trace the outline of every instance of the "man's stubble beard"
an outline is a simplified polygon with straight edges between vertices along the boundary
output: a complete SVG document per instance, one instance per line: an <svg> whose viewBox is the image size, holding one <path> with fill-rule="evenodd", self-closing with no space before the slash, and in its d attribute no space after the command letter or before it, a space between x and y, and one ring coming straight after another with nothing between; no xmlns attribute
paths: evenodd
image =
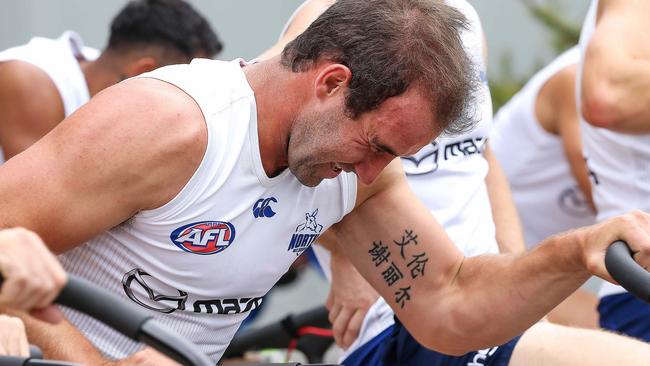
<svg viewBox="0 0 650 366"><path fill-rule="evenodd" d="M322 115L311 114L303 117L299 121L293 122L295 127L289 137L287 156L288 158L288 165L291 172L298 180L302 184L309 187L315 187L325 178L317 176L316 164L327 163L318 158L323 153L322 148L324 141L328 141L331 136L327 131L334 131L336 123L330 119L320 118ZM333 119L339 119L340 115L334 115Z"/></svg>

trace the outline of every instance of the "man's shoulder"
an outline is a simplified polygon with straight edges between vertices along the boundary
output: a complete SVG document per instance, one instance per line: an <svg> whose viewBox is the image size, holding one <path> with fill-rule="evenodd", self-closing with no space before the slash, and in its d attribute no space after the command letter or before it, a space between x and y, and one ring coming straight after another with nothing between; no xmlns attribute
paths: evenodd
<svg viewBox="0 0 650 366"><path fill-rule="evenodd" d="M13 60L9 61L0 62L0 103L13 111L26 115L35 115L41 118L50 115L56 115L60 121L64 117L62 101L55 84L45 71L38 67L30 63L23 61Z"/></svg>
<svg viewBox="0 0 650 366"><path fill-rule="evenodd" d="M207 113L222 109L230 105L234 101L247 97L252 97L253 93L241 68L239 60L228 62L205 59L195 59L189 64L171 65L140 75L139 78L153 78L169 83L187 94Z"/></svg>
<svg viewBox="0 0 650 366"><path fill-rule="evenodd" d="M161 80L148 78L133 78L110 87L98 94L96 103L91 103L87 107L97 106L105 112L109 109L119 109L116 113L123 116L127 122L125 124L135 129L147 131L162 135L172 135L181 138L188 135L193 137L204 132L205 121L199 108L189 95L172 84Z"/></svg>

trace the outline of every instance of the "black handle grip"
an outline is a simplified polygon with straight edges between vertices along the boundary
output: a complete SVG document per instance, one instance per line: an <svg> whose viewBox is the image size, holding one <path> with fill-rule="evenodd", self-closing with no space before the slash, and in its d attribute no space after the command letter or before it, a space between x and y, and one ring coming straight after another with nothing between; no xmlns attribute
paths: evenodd
<svg viewBox="0 0 650 366"><path fill-rule="evenodd" d="M139 340L139 335L142 324L153 317L134 304L126 301L112 293L83 279L70 275L67 283L55 301L56 303L66 306L84 313L110 326L116 330L134 340Z"/></svg>
<svg viewBox="0 0 650 366"><path fill-rule="evenodd" d="M324 326L329 326L327 309L323 306L319 306L300 314L293 315L289 315L279 322L258 328L247 329L235 336L224 354L224 357L235 357L243 355L245 351L252 349L267 348L281 348L286 347L295 336L298 329L303 326L307 325Z"/></svg>
<svg viewBox="0 0 650 366"><path fill-rule="evenodd" d="M132 339L146 344L184 365L191 366L215 366L213 362L193 344L183 338L167 327L155 321L153 317L137 306L100 287L73 275L69 275L68 282L54 302L87 314L111 327ZM0 273L0 287L4 279Z"/></svg>
<svg viewBox="0 0 650 366"><path fill-rule="evenodd" d="M634 261L631 250L624 241L615 241L607 250L605 260L606 267L611 276L623 287L629 292L645 301L650 303L650 273Z"/></svg>
<svg viewBox="0 0 650 366"><path fill-rule="evenodd" d="M3 366L79 366L81 365L66 362L56 361L51 361L39 359L7 356L0 356L0 365Z"/></svg>
<svg viewBox="0 0 650 366"><path fill-rule="evenodd" d="M43 354L41 350L38 346L32 345L30 343L29 348L30 358L35 359L41 359L43 358Z"/></svg>

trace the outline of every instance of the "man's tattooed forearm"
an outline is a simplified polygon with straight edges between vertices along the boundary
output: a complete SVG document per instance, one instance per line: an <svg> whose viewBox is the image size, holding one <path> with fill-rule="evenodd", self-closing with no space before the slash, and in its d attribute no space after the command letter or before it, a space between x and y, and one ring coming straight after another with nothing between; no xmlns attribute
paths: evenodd
<svg viewBox="0 0 650 366"><path fill-rule="evenodd" d="M372 262L381 272L382 278L388 287L397 286L398 290L394 292L395 298L395 302L400 308L404 308L407 302L411 300L411 284L407 283L399 264L391 259L391 249L380 240L373 242L371 247L368 251ZM399 247L400 255L408 270L410 270L411 280L425 275L425 267L428 260L426 252L411 254L407 247L411 245L418 246L418 237L413 230L405 229L403 234L399 240L392 240L393 244Z"/></svg>

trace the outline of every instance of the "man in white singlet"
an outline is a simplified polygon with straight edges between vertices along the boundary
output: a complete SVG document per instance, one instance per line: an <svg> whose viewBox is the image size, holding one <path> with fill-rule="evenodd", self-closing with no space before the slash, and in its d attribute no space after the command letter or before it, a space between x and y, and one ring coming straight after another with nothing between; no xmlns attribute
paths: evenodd
<svg viewBox="0 0 650 366"><path fill-rule="evenodd" d="M594 200L598 213L598 222L632 209L650 211L650 78L650 47L647 41L647 32L650 28L646 17L650 12L650 4L644 1L622 0L593 0L582 29L580 46L583 57L579 82L581 112L584 119L582 127L585 154L592 179ZM601 289L599 308L601 327L650 341L650 305L625 292L620 287L605 283Z"/></svg>
<svg viewBox="0 0 650 366"><path fill-rule="evenodd" d="M165 65L188 62L194 57L211 57L218 53L223 47L205 19L188 3L178 0L136 0L129 2L113 19L107 48L103 52L84 46L80 36L75 32L67 31L57 39L33 38L26 44L0 52L0 149L5 161L31 145L101 90L122 80Z"/></svg>
<svg viewBox="0 0 650 366"><path fill-rule="evenodd" d="M640 265L650 266L650 217L640 211L551 238L527 254L464 257L410 188L396 157L413 155L444 132L459 133L473 127L466 113L477 78L459 37L467 21L457 10L437 1L403 0L340 1L330 7L276 57L257 63L194 60L191 64L168 66L107 88L27 150L0 166L0 226L24 226L38 232L55 252L62 253L63 267L141 305L163 323L170 325L218 360L242 320L302 251L316 240L340 247L359 271L387 301L403 325L425 347L456 355L504 343L523 332L583 283L592 273L609 279L602 253L615 239L624 239L638 252ZM50 349L53 355L83 363L98 362L93 346L118 359L138 348L68 311L68 320L83 331L84 337L67 323L55 330L31 323L30 332L44 336L55 331L66 342ZM622 357L649 359L648 348L622 345ZM87 351L80 354L71 350L81 346Z"/></svg>
<svg viewBox="0 0 650 366"><path fill-rule="evenodd" d="M634 344L620 337L543 324L536 325L520 339L516 338L498 347L468 353L462 356L448 356L423 348L399 322L393 320L394 313L384 299L380 298L375 302L378 296L335 247L333 257L316 245L316 253L333 285L327 301L336 342L345 349L341 361L344 365L473 365L514 365L536 363L559 365L571 365L584 361L584 351L593 355L588 364L605 364L618 363L616 348L621 343L629 346ZM486 189L491 187L500 170L487 150L481 154L482 148L473 148L475 143L480 146L487 140L491 119L491 104L486 83L482 86L478 111L480 123L472 132L454 137L439 138L413 156L401 158L410 186L441 223L453 241L466 256L497 252L495 229L490 212L490 200L497 219L497 240L500 245L503 241L518 242L523 250L523 238L517 238L516 218L508 222L498 216L509 199L491 194L488 202ZM312 0L304 3L290 19L279 42L261 57L271 57L274 50L279 49L333 2L328 0ZM460 10L470 19L469 31L463 33L463 43L472 60L483 70L480 20L470 5L463 1L447 1ZM578 127L574 99L571 98L574 127ZM517 249L504 244L500 250L508 252ZM489 163L492 176L489 180L484 176ZM580 345L580 351L575 353L576 345ZM563 354L562 359L557 358L556 354ZM644 361L636 359L637 364Z"/></svg>
<svg viewBox="0 0 650 366"><path fill-rule="evenodd" d="M527 245L531 248L545 238L560 232L595 223L595 218L587 169L583 158L578 117L575 100L575 76L580 54L577 46L564 52L548 65L534 75L516 95L498 111L495 117L495 126L489 141L510 184L514 201L521 218ZM596 297L586 290L579 290L548 315L550 320L561 324L597 328Z"/></svg>

